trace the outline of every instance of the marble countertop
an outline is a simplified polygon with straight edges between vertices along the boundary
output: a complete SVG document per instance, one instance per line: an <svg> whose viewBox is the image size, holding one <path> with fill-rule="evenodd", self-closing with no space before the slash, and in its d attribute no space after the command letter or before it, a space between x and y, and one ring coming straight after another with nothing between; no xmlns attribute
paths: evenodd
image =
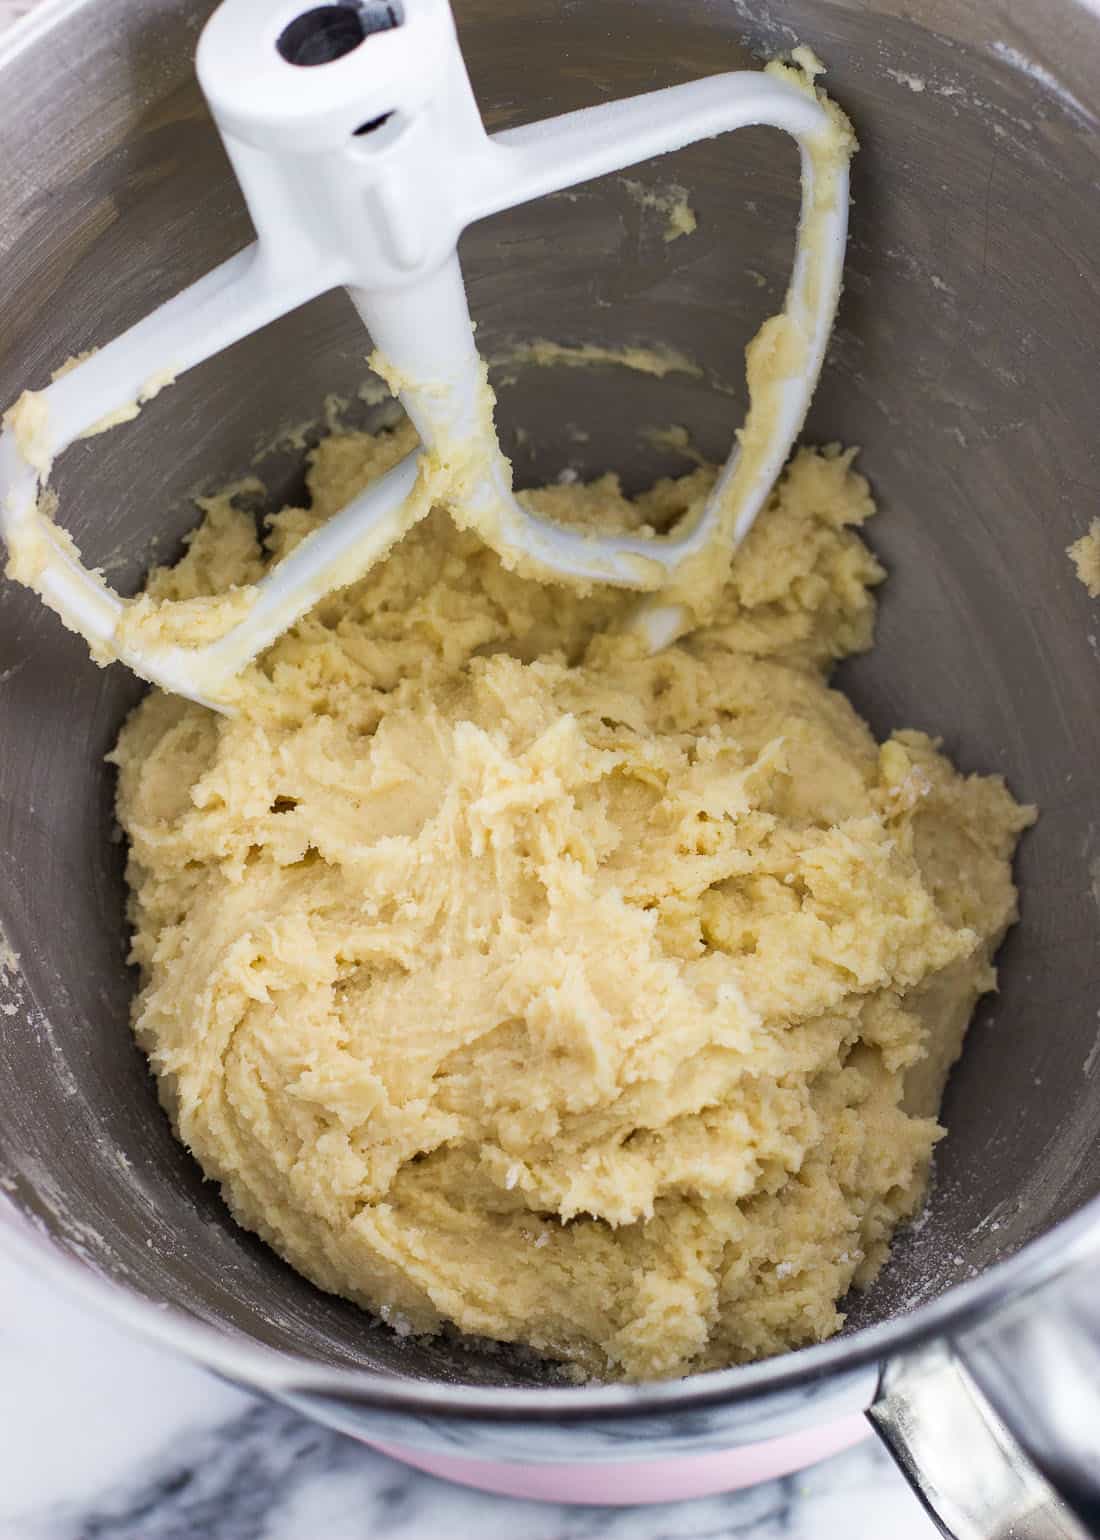
<svg viewBox="0 0 1100 1540"><path fill-rule="evenodd" d="M720 1498L653 1508L609 1509L532 1504L487 1497L418 1474L268 1402L252 1397L122 1333L58 1295L12 1260L0 1254L0 1540L443 1540L480 1540L489 1532L514 1540L714 1540L751 1535L753 1540L882 1540L934 1540L935 1530L885 1455L872 1441L800 1475ZM0 0L0 29L31 8L34 0Z"/></svg>

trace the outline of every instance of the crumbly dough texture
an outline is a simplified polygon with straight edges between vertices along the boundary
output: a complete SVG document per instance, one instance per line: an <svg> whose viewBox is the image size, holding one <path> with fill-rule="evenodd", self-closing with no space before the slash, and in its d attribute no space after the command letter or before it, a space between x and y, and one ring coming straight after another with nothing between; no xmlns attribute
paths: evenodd
<svg viewBox="0 0 1100 1540"><path fill-rule="evenodd" d="M1100 598L1100 519L1093 519L1087 532L1066 549L1076 569L1077 576L1092 598Z"/></svg>
<svg viewBox="0 0 1100 1540"><path fill-rule="evenodd" d="M978 995L994 986L993 952L1017 910L1009 860L1030 818L995 777L961 777L923 733L901 731L882 746L825 677L834 660L870 645L879 565L855 531L874 508L848 453L800 451L739 555L712 624L655 657L614 632L631 598L609 590L585 597L508 574L491 551L435 513L360 583L328 597L243 676L235 720L154 691L134 712L118 743L119 817L131 841L133 949L143 980L133 1019L176 1128L240 1219L322 1288L348 1296L405 1332L432 1332L451 1321L467 1332L527 1344L589 1376L656 1378L753 1359L827 1337L842 1323L838 1300L876 1275L895 1227L918 1209L925 1191L942 1085ZM151 596L191 601L249 581L413 444L405 428L386 435L334 434L312 455L312 507L277 514L261 549L250 515L214 498L180 565L151 575ZM542 512L601 528L667 525L705 496L715 471L705 467L629 502L613 478L528 494Z"/></svg>

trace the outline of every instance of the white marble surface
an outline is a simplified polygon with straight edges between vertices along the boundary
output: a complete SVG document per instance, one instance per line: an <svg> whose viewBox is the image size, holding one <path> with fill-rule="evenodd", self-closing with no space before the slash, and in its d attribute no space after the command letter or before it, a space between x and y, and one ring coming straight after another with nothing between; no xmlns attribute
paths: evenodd
<svg viewBox="0 0 1100 1540"><path fill-rule="evenodd" d="M419 1475L128 1337L62 1298L12 1260L0 1255L0 1540L444 1540L480 1540L489 1532L519 1540L702 1540L751 1535L754 1540L883 1540L934 1540L934 1529L884 1455L871 1443L796 1477L730 1496L657 1508L617 1510L527 1504L486 1497ZM33 0L0 0L0 29L31 8Z"/></svg>

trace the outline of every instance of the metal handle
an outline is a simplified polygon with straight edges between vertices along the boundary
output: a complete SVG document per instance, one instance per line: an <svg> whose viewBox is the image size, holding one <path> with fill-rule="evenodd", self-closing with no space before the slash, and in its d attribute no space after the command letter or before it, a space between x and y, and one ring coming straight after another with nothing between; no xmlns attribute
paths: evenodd
<svg viewBox="0 0 1100 1540"><path fill-rule="evenodd" d="M868 1414L875 1429L947 1540L1096 1540L1100 1535L1100 1298L1096 1286L1098 1256L1094 1251L1084 1263L1038 1292L1028 1292L954 1338L925 1345L891 1362L884 1372L878 1398Z"/></svg>

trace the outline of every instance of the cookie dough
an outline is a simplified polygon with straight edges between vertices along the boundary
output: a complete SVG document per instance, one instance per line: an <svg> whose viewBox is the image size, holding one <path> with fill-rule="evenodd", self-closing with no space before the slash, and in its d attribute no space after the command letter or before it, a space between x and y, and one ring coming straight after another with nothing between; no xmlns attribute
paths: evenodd
<svg viewBox="0 0 1100 1540"><path fill-rule="evenodd" d="M849 453L799 452L739 555L712 623L655 657L615 631L631 597L608 590L586 597L510 574L476 538L435 513L359 584L325 599L245 674L234 720L155 691L136 708L117 744L119 818L129 837L133 955L142 972L133 1021L177 1130L241 1221L322 1288L347 1296L403 1332L463 1331L532 1347L590 1377L667 1377L777 1353L835 1332L846 1291L874 1279L896 1226L918 1210L925 1192L941 1088L978 995L994 986L993 953L1017 909L1009 861L1030 818L995 777L960 776L923 733L899 732L881 746L826 675L837 658L870 646L879 565L856 531L874 507ZM194 600L251 580L413 444L406 427L378 436L334 433L312 455L310 504L272 518L264 547L231 496L212 499L181 563L149 578L153 599ZM541 512L598 527L666 526L706 494L715 470L705 466L629 501L614 478L527 494Z"/></svg>
<svg viewBox="0 0 1100 1540"><path fill-rule="evenodd" d="M667 245L686 235L694 234L698 227L698 219L689 201L689 190L680 184L672 183L652 188L637 179L622 177L621 183L630 196L642 210L651 211L663 219L662 239Z"/></svg>
<svg viewBox="0 0 1100 1540"><path fill-rule="evenodd" d="M1068 547L1067 551L1075 567L1078 578L1092 598L1100 597L1100 519L1093 519L1088 532Z"/></svg>

